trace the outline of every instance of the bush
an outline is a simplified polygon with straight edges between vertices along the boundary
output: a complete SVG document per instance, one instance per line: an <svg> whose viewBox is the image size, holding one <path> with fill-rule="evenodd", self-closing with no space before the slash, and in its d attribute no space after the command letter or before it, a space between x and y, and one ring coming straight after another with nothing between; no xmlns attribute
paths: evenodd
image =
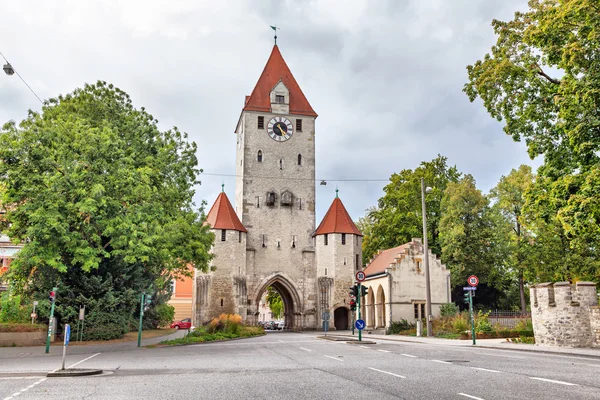
<svg viewBox="0 0 600 400"><path fill-rule="evenodd" d="M0 323L0 332L32 332L45 331L48 329L46 325L39 324L23 323Z"/></svg>
<svg viewBox="0 0 600 400"><path fill-rule="evenodd" d="M158 322L158 326L169 326L173 321L175 312L175 308L168 304L161 304L155 307L155 311L157 318Z"/></svg>
<svg viewBox="0 0 600 400"><path fill-rule="evenodd" d="M223 332L231 334L238 334L240 329L242 319L240 315L234 314L221 314L220 316L212 319L208 324L206 328L206 332L209 333Z"/></svg>
<svg viewBox="0 0 600 400"><path fill-rule="evenodd" d="M447 303L441 305L440 310L441 317L452 317L458 314L459 310L458 306L454 303Z"/></svg>
<svg viewBox="0 0 600 400"><path fill-rule="evenodd" d="M388 329L387 334L399 334L403 331L407 331L412 329L415 325L410 323L405 319L400 320L402 321L396 321L391 323L390 327Z"/></svg>
<svg viewBox="0 0 600 400"><path fill-rule="evenodd" d="M452 325L454 332L454 333L459 334L469 329L469 326L468 321L465 315L461 314L456 316L453 320Z"/></svg>
<svg viewBox="0 0 600 400"><path fill-rule="evenodd" d="M109 340L122 338L129 330L129 315L121 315L112 313L100 312L93 312L86 317L85 322L83 336L83 341L102 340Z"/></svg>
<svg viewBox="0 0 600 400"><path fill-rule="evenodd" d="M4 292L0 297L0 323L25 323L29 321L30 317L30 310L26 307L21 305L21 296L13 296L8 292Z"/></svg>

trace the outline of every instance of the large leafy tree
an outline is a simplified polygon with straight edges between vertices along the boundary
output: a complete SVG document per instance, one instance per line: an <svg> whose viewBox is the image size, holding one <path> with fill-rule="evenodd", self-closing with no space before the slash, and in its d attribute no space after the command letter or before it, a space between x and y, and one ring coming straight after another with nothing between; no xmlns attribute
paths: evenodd
<svg viewBox="0 0 600 400"><path fill-rule="evenodd" d="M534 175L530 167L526 165L521 165L517 170L513 169L508 175L502 177L496 187L491 190L491 197L496 201L495 205L511 226L510 239L510 258L506 258L512 270L516 272L519 291L519 296L522 314L527 311L527 306L525 292L525 273L531 261L529 257L530 250L529 241L532 237L531 232L526 229L523 225L524 221L523 210L525 203L525 193L534 184Z"/></svg>
<svg viewBox="0 0 600 400"><path fill-rule="evenodd" d="M501 307L503 293L507 287L505 261L508 248L507 243L507 234L508 228L505 221L495 209L489 206L489 201L476 187L475 181L471 175L466 175L458 182L451 182L445 190L441 205L443 211L439 226L440 236L439 241L442 251L442 261L448 265L451 271L452 283L460 292L467 281L468 276L473 274L478 276L481 284L477 294L479 304L494 307Z"/></svg>
<svg viewBox="0 0 600 400"><path fill-rule="evenodd" d="M271 311L272 315L277 319L281 318L284 311L284 307L283 300L278 292L272 287L268 287L267 292L267 302Z"/></svg>
<svg viewBox="0 0 600 400"><path fill-rule="evenodd" d="M528 204L539 206L529 210L531 218L557 235L552 236L589 268L583 271L558 274L573 279L600 278L600 270L592 265L594 259L598 259L600 244L600 59L600 4L595 0L529 0L529 11L515 13L515 18L508 22L494 20L492 24L499 40L483 59L467 67L469 80L464 89L472 101L479 97L492 117L505 122L504 131L517 141L525 140L531 157L544 155L544 164L539 170L535 188L526 195Z"/></svg>
<svg viewBox="0 0 600 400"><path fill-rule="evenodd" d="M364 231L363 250L363 259L366 264L380 249L385 249L401 245L408 242L413 238L422 236L421 178L425 179L425 184L433 189L427 195L426 202L427 206L428 236L430 248L439 255L440 249L438 238L439 234L440 206L443 193L449 183L458 181L461 175L455 166L448 167L446 157L439 155L430 162L422 162L419 167L414 170L406 169L394 174L390 177L390 182L384 189L385 195L379 199L377 207L369 210L362 222L368 229Z"/></svg>
<svg viewBox="0 0 600 400"><path fill-rule="evenodd" d="M190 263L205 271L210 258L209 251L213 238L192 203L193 187L198 173L195 143L188 143L186 134L175 129L160 131L156 120L143 109L135 109L126 93L103 81L44 102L41 113L30 111L28 117L19 124L11 122L4 125L0 134L0 174L6 186L2 200L7 210L5 221L6 232L14 240L25 244L12 266L9 277L16 289L45 291L58 284L63 306L101 301L97 309L116 307L125 315L135 309L136 293L151 286L161 289L173 274L186 274ZM65 309L64 318L71 314Z"/></svg>

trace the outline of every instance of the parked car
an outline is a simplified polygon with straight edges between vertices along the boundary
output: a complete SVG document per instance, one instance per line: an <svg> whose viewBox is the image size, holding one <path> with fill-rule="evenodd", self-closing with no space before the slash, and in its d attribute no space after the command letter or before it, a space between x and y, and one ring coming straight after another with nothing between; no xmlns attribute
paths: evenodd
<svg viewBox="0 0 600 400"><path fill-rule="evenodd" d="M279 330L283 330L285 326L285 325L284 321L278 321L277 324L277 328L275 329Z"/></svg>
<svg viewBox="0 0 600 400"><path fill-rule="evenodd" d="M182 320L173 322L170 327L178 330L179 329L191 329L191 325L192 325L190 317Z"/></svg>

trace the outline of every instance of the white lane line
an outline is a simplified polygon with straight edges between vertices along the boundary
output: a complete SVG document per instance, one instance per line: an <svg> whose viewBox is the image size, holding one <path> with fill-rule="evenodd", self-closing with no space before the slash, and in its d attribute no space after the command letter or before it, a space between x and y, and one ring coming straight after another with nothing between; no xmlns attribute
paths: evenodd
<svg viewBox="0 0 600 400"><path fill-rule="evenodd" d="M283 343L285 342L281 340L277 340L279 341L278 342Z"/></svg>
<svg viewBox="0 0 600 400"><path fill-rule="evenodd" d="M406 379L406 377L401 375L396 374L389 372L374 368L370 367L368 368L370 369L379 372L391 375L397 377L401 378Z"/></svg>
<svg viewBox="0 0 600 400"><path fill-rule="evenodd" d="M525 357L512 356L499 354L487 353L480 353L478 354L485 355L500 357L510 358L521 359L525 359Z"/></svg>
<svg viewBox="0 0 600 400"><path fill-rule="evenodd" d="M565 385L571 386L575 386L577 384L567 382L554 380L542 378L534 377L530 377L530 379L538 380L547 382Z"/></svg>
<svg viewBox="0 0 600 400"><path fill-rule="evenodd" d="M40 377L38 376L25 376L21 377L0 377L0 380L16 380L33 379L37 379Z"/></svg>
<svg viewBox="0 0 600 400"><path fill-rule="evenodd" d="M400 354L403 356L413 358L417 358L417 356L408 354Z"/></svg>
<svg viewBox="0 0 600 400"><path fill-rule="evenodd" d="M501 372L501 371L489 369L476 367L471 367L472 369L484 371L497 373Z"/></svg>
<svg viewBox="0 0 600 400"><path fill-rule="evenodd" d="M459 393L457 394L468 398L469 398L477 400L485 400L479 397L474 396L463 393Z"/></svg>
<svg viewBox="0 0 600 400"><path fill-rule="evenodd" d="M302 347L298 347L301 348L299 349L309 352L313 351Z"/></svg>
<svg viewBox="0 0 600 400"><path fill-rule="evenodd" d="M379 349L378 351L388 353L392 352L391 351Z"/></svg>
<svg viewBox="0 0 600 400"><path fill-rule="evenodd" d="M32 388L36 385L46 380L48 378L43 378L41 379L40 379L33 384L9 396L4 398L3 400L10 400L20 395L28 390Z"/></svg>
<svg viewBox="0 0 600 400"><path fill-rule="evenodd" d="M359 347L367 349L370 349L370 347L361 345L360 347L359 345Z"/></svg>
<svg viewBox="0 0 600 400"><path fill-rule="evenodd" d="M92 358L101 354L102 353L96 353L91 356L84 359L74 364L67 368L68 369L74 368L76 366Z"/></svg>
<svg viewBox="0 0 600 400"><path fill-rule="evenodd" d="M596 367L600 367L600 365L598 364L584 364L584 365Z"/></svg>
<svg viewBox="0 0 600 400"><path fill-rule="evenodd" d="M433 362L445 364L451 364L451 362L444 361L440 360L430 360Z"/></svg>
<svg viewBox="0 0 600 400"><path fill-rule="evenodd" d="M339 358L326 355L324 355L325 357L336 360L337 361L343 361L341 362L345 361L343 359L339 359Z"/></svg>

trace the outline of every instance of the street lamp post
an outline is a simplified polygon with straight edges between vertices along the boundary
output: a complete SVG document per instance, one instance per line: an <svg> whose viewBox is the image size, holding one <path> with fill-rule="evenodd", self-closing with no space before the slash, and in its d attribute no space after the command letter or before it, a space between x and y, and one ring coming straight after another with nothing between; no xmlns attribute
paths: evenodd
<svg viewBox="0 0 600 400"><path fill-rule="evenodd" d="M431 293L430 282L429 259L428 254L427 225L426 209L425 194L430 192L431 188L425 187L424 178L421 178L422 211L423 229L423 254L426 285L426 312L427 334L428 337L433 337L432 322Z"/></svg>

